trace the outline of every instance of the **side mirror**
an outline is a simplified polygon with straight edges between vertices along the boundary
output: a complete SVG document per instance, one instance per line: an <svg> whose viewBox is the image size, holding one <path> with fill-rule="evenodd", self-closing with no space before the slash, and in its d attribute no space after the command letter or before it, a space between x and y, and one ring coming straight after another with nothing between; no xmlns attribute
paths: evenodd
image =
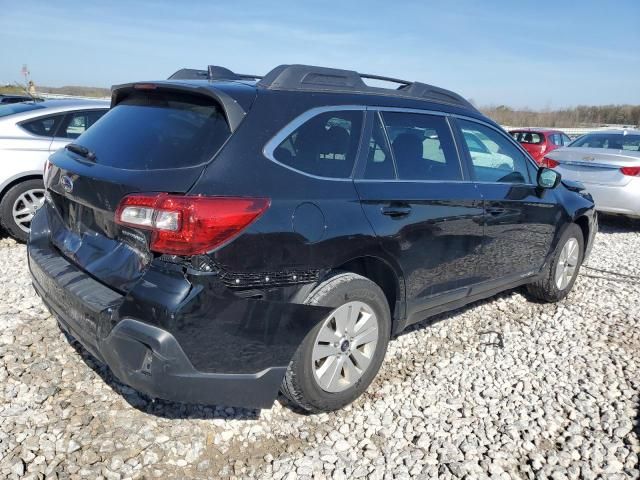
<svg viewBox="0 0 640 480"><path fill-rule="evenodd" d="M561 175L556 171L545 167L541 167L538 171L537 178L537 182L538 186L544 189L552 189L558 186L561 180Z"/></svg>

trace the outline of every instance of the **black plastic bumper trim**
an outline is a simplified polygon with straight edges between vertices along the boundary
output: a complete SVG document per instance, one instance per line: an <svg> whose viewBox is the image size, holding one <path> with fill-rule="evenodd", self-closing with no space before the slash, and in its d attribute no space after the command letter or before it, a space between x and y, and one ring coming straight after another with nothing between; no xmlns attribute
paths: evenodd
<svg viewBox="0 0 640 480"><path fill-rule="evenodd" d="M113 372L121 381L150 396L179 402L218 404L257 408L270 407L276 399L280 385L286 371L286 367L272 367L254 374L227 374L199 372L192 366L175 337L164 330L128 317L117 324L106 339L100 342L100 351Z"/></svg>
<svg viewBox="0 0 640 480"><path fill-rule="evenodd" d="M178 402L214 405L240 406L247 408L270 408L275 400L287 367L283 366L273 366L256 373L209 373L196 370L173 335L162 329L132 318L126 318L118 322L106 337L101 338L97 326L99 316L122 298L116 294L107 294L108 289L74 267L62 257L41 255L32 248L28 257L34 288L49 309L56 317L62 329L82 344L85 349L100 361L106 364L120 381L151 397Z"/></svg>

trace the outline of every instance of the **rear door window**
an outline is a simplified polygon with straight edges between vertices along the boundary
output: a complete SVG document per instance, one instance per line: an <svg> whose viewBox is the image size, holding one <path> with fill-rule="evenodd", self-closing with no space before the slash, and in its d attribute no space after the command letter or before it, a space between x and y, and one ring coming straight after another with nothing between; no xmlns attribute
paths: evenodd
<svg viewBox="0 0 640 480"><path fill-rule="evenodd" d="M398 178L402 180L439 180L448 181L462 180L461 166L459 162L449 127L444 117L422 114L387 112L383 112L382 116L395 160Z"/></svg>
<svg viewBox="0 0 640 480"><path fill-rule="evenodd" d="M96 163L116 168L132 170L147 170L168 169L194 166L208 162L215 154L230 135L230 130L220 106L213 99L203 96L182 94L177 92L148 91L135 93L119 103L105 114L96 125L80 135L76 142L92 151L96 156ZM81 124L72 128L82 129Z"/></svg>
<svg viewBox="0 0 640 480"><path fill-rule="evenodd" d="M19 125L23 128L34 135L46 137L54 137L60 123L64 117L64 113L58 115L53 115L39 118L23 122Z"/></svg>
<svg viewBox="0 0 640 480"><path fill-rule="evenodd" d="M360 139L364 112L353 110L327 112L316 115L289 134L275 149L273 153L274 159L285 165L308 174L330 178L349 178L352 173Z"/></svg>
<svg viewBox="0 0 640 480"><path fill-rule="evenodd" d="M83 111L68 113L65 118L56 136L65 138L76 139L97 121L101 117L106 113L106 110L99 110L97 111Z"/></svg>
<svg viewBox="0 0 640 480"><path fill-rule="evenodd" d="M530 179L525 156L507 137L484 125L472 121L458 120L462 135L469 152L473 168L475 179L482 182L517 183L529 183ZM483 145L481 149L477 148L479 144Z"/></svg>

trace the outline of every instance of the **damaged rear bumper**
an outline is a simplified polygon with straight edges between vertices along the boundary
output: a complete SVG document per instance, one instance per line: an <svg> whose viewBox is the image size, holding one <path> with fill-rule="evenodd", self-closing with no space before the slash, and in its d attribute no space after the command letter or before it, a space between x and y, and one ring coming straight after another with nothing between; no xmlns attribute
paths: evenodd
<svg viewBox="0 0 640 480"><path fill-rule="evenodd" d="M164 330L128 317L118 322L105 338L101 339L79 319L85 316L85 323L90 323L89 315L103 312L90 308L83 311L78 309L78 301L68 301L65 307L59 305L61 298L69 299L67 295L50 295L43 285L43 278L46 274L31 254L30 263L34 287L52 313L56 316L62 329L76 339L94 356L106 364L120 381L151 397L181 402L232 405L255 408L265 408L271 406L277 395L286 367L270 367L254 374L233 374L200 372L195 369L172 334ZM96 296L96 285L92 285L92 279L86 278L79 282L76 274L74 282L79 288Z"/></svg>
<svg viewBox="0 0 640 480"><path fill-rule="evenodd" d="M120 381L151 397L181 402L263 408L269 408L276 398L289 362L306 334L326 315L326 309L293 303L269 301L238 297L213 279L187 279L156 271L144 276L137 288L123 294L104 285L78 268L51 246L46 235L38 237L37 233L30 240L28 258L34 288L65 331L80 342L93 356L106 364ZM167 285L178 291L177 286L188 281L189 285L181 295L168 294Z"/></svg>

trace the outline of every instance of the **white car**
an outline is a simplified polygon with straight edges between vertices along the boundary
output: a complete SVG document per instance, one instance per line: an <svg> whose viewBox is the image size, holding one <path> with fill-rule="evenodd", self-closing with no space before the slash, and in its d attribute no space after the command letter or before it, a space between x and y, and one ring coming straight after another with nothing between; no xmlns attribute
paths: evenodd
<svg viewBox="0 0 640 480"><path fill-rule="evenodd" d="M489 139L485 137L485 139L480 138L477 134L462 129L463 135L470 152L474 166L484 167L497 169L498 168L508 171L513 171L514 167L512 158L491 149L491 147L499 147Z"/></svg>
<svg viewBox="0 0 640 480"><path fill-rule="evenodd" d="M598 211L611 214L620 214L640 219L640 130L627 129L625 130L602 130L586 134L577 139L566 147L554 150L546 154L542 162L544 166L552 168L560 173L564 179L579 181L593 197Z"/></svg>
<svg viewBox="0 0 640 480"><path fill-rule="evenodd" d="M51 153L66 146L98 120L109 109L109 102L88 100L71 99L67 100L52 100L37 102L28 102L0 105L0 225L13 237L24 242L28 237L31 219L44 200L44 192L42 179L44 164Z"/></svg>

